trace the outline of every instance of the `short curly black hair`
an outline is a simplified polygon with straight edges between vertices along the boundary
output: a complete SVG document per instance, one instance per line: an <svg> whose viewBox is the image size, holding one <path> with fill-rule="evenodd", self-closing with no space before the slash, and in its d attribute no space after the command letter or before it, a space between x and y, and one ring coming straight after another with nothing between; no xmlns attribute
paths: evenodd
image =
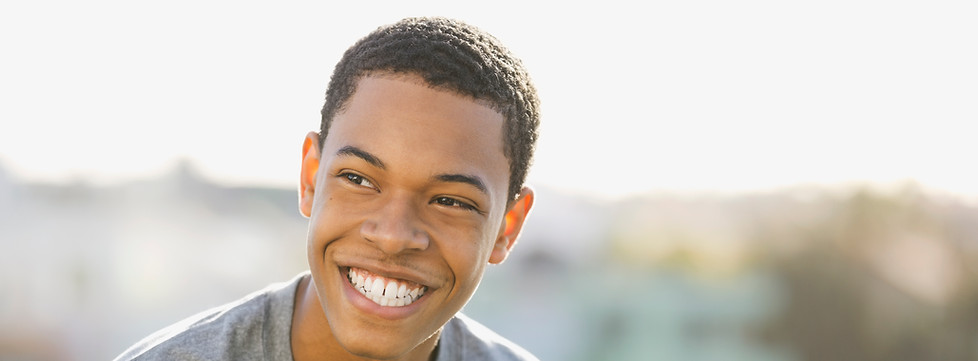
<svg viewBox="0 0 978 361"><path fill-rule="evenodd" d="M515 199L523 186L538 136L539 118L539 98L521 61L510 53L495 37L475 27L453 19L435 17L431 18L407 18L391 25L380 27L360 40L347 50L336 66L330 80L321 114L320 145L324 144L332 120L344 107L353 94L360 79L372 73L414 74L420 76L432 87L450 90L486 102L505 118L504 139L504 153L510 162L509 199Z"/></svg>

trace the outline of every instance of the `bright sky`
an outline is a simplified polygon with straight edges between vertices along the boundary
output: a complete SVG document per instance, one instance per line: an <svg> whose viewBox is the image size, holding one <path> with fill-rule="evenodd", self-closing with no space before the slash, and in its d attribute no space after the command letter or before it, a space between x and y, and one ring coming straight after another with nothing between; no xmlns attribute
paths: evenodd
<svg viewBox="0 0 978 361"><path fill-rule="evenodd" d="M469 5L458 2L419 4L364 2L316 2L190 1L145 2L96 0L4 2L0 11L0 166L19 179L53 181L87 178L98 183L162 174L181 157L191 158L207 177L227 183L295 186L301 141L306 132L318 128L318 112L331 70L347 46L376 27L407 16L442 15L464 19L496 35L524 60L543 100L544 127L531 182L591 194L622 196L644 191L742 191L802 184L832 184L852 181L889 182L913 179L927 186L973 195L978 194L978 173L974 169L978 143L978 3L971 1L670 1L637 6L605 1L578 6L495 1Z"/></svg>

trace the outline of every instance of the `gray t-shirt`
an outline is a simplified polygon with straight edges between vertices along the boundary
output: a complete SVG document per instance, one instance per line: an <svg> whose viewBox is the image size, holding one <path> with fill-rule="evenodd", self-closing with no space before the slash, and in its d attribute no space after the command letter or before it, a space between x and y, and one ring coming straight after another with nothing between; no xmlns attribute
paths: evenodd
<svg viewBox="0 0 978 361"><path fill-rule="evenodd" d="M304 272L288 282L274 284L239 300L195 315L152 334L131 347L115 359L116 361L131 360L293 360L290 341L290 334L295 292L299 283L309 272ZM459 360L537 360L532 354L473 320L459 313L444 326L440 336L437 361Z"/></svg>

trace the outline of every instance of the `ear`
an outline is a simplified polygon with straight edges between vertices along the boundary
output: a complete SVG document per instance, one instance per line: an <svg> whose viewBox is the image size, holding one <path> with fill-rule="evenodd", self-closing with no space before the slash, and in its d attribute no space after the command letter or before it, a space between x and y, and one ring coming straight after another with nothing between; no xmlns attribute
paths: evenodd
<svg viewBox="0 0 978 361"><path fill-rule="evenodd" d="M299 205L300 213L307 218L310 217L315 191L316 181L316 177L320 161L320 156L319 135L315 132L309 132L306 136L302 148L302 155L300 175L299 194Z"/></svg>
<svg viewBox="0 0 978 361"><path fill-rule="evenodd" d="M498 235L489 258L489 263L495 264L499 264L505 261L516 242L531 208L534 202L534 191L529 187L523 187L520 193L505 216Z"/></svg>

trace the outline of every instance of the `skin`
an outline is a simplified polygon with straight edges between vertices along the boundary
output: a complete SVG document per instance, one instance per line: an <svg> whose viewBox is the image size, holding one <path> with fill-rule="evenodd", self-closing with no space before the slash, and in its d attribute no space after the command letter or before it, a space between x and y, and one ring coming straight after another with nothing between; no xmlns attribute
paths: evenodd
<svg viewBox="0 0 978 361"><path fill-rule="evenodd" d="M516 200L508 200L509 163L503 152L503 117L481 101L452 92L428 87L420 77L409 75L375 74L363 77L344 110L336 116L321 151L315 131L308 134L304 142L300 180L300 210L310 221L307 243L311 278L303 281L297 291L292 332L292 346L295 360L329 359L340 360L382 359L423 360L431 358L442 326L466 304L482 279L486 266L504 261L513 247L534 200L532 189L524 188ZM423 297L406 307L379 307L353 290L344 274L351 265L387 277L411 281L428 287Z"/></svg>

